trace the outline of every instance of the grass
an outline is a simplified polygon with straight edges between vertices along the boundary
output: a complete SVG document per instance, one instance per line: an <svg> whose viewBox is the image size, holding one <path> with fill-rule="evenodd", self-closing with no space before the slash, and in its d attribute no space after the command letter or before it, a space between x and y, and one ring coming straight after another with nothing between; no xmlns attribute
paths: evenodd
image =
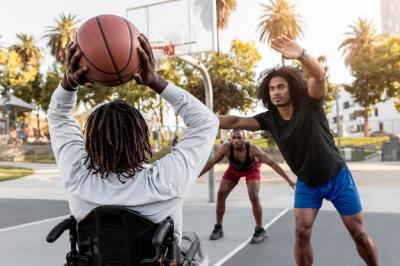
<svg viewBox="0 0 400 266"><path fill-rule="evenodd" d="M346 137L341 139L341 147L353 147L357 146L364 147L366 150L367 155L373 152L381 149L382 143L389 140L389 137L367 137L369 138L361 137ZM53 154L29 154L24 157L23 161L27 162L40 163L55 163L55 160ZM251 143L257 146L266 151L268 151L268 141L264 138L257 139L246 139ZM150 163L163 157L169 152L170 148L166 143L159 152L153 154L153 158L150 159ZM216 139L215 142L214 151L216 151L220 144L220 139ZM0 160L7 161L12 161L15 159L12 157L1 157ZM335 142L337 146L337 138L335 138ZM223 162L227 162L224 159Z"/></svg>
<svg viewBox="0 0 400 266"><path fill-rule="evenodd" d="M0 181L8 180L12 179L19 178L29 175L33 173L33 170L29 168L25 168L8 166L0 166Z"/></svg>
<svg viewBox="0 0 400 266"><path fill-rule="evenodd" d="M341 138L341 146L344 147L352 147L356 146L373 148L379 150L380 150L383 142L389 141L389 137L384 136L386 137L349 137ZM265 138L262 138L258 139L253 139L247 140L251 143L260 147L261 148L266 149L268 146L267 140ZM338 141L337 138L334 138L335 144L338 145Z"/></svg>
<svg viewBox="0 0 400 266"><path fill-rule="evenodd" d="M341 138L341 145L342 147L361 146L368 146L372 148L372 147L378 150L380 150L383 142L389 141L389 137L385 136L383 137L349 137ZM338 143L337 138L335 138L335 142L337 146Z"/></svg>

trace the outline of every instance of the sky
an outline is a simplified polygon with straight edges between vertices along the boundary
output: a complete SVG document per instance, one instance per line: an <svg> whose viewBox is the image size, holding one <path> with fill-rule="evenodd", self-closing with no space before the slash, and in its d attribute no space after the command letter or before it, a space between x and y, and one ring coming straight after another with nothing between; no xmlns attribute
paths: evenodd
<svg viewBox="0 0 400 266"><path fill-rule="evenodd" d="M302 15L304 36L298 41L312 56L327 55L330 78L334 83L342 83L351 82L351 77L349 71L344 65L341 51L337 49L341 42L345 38L344 33L348 31L348 26L356 21L357 17L366 17L372 20L376 29L380 33L380 0L291 0L296 6L297 13ZM126 9L133 6L139 0L71 0L67 1L53 0L40 0L36 1L26 0L0 0L0 43L6 46L15 43L17 33L25 33L32 34L39 42L39 47L46 47L46 40L42 37L46 32L46 26L51 26L55 24L54 20L62 13L73 13L83 22L93 16L106 13L124 16ZM262 58L256 69L258 73L263 69L280 64L280 55L269 48L267 44L258 42L260 33L256 31L262 11L261 3L267 3L267 0L237 0L237 9L232 15L227 29L221 32L221 50L228 50L233 39L237 38L248 41L255 41ZM48 67L53 59L46 55L44 65Z"/></svg>

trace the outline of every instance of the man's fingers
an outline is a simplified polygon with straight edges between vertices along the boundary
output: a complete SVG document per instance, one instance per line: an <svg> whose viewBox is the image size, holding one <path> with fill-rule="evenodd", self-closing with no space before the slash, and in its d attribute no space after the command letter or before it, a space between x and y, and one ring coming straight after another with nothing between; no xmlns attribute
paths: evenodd
<svg viewBox="0 0 400 266"><path fill-rule="evenodd" d="M282 42L277 39L273 39L272 41L271 39L271 47L272 45L276 47L283 48L284 46Z"/></svg>
<svg viewBox="0 0 400 266"><path fill-rule="evenodd" d="M142 48L145 52L149 60L150 64L154 65L155 62L151 47L149 43L149 42L145 36L141 34L138 38L140 42Z"/></svg>
<svg viewBox="0 0 400 266"><path fill-rule="evenodd" d="M68 44L67 49L71 49L73 45L74 46L75 46L75 42L73 41L72 41Z"/></svg>
<svg viewBox="0 0 400 266"><path fill-rule="evenodd" d="M281 35L276 38L280 43L284 44L285 42L284 35Z"/></svg>
<svg viewBox="0 0 400 266"><path fill-rule="evenodd" d="M138 52L141 59L142 65L143 67L142 68L146 69L146 70L150 68L150 65L149 58L145 51L140 47L138 47Z"/></svg>
<svg viewBox="0 0 400 266"><path fill-rule="evenodd" d="M276 39L279 44L280 45L284 47L288 45L291 41L291 40L284 35L280 35L280 36L276 38Z"/></svg>
<svg viewBox="0 0 400 266"><path fill-rule="evenodd" d="M272 48L277 51L281 53L282 53L282 47L275 44L271 42L271 46L270 44L271 48Z"/></svg>
<svg viewBox="0 0 400 266"><path fill-rule="evenodd" d="M67 63L70 64L72 56L74 55L77 47L77 46L73 41L71 42L70 42L67 48Z"/></svg>
<svg viewBox="0 0 400 266"><path fill-rule="evenodd" d="M283 34L282 38L286 44L287 43L288 43L292 41L291 39L284 35Z"/></svg>
<svg viewBox="0 0 400 266"><path fill-rule="evenodd" d="M79 49L76 49L76 50L71 59L69 63L69 66L72 71L75 71L79 69L79 63L81 55L81 53Z"/></svg>
<svg viewBox="0 0 400 266"><path fill-rule="evenodd" d="M143 37L146 42L146 43L149 48L151 52L150 55L151 53L151 57L154 61L155 63L154 56L154 55L151 48L150 42L147 37L147 35L146 37L143 33L139 36Z"/></svg>
<svg viewBox="0 0 400 266"><path fill-rule="evenodd" d="M74 73L74 78L77 80L81 81L85 79L85 74L87 71L88 70L86 66L84 66L80 68Z"/></svg>
<svg viewBox="0 0 400 266"><path fill-rule="evenodd" d="M134 78L136 82L140 85L144 84L143 83L143 80L141 76L139 75L141 74L136 73L135 75L134 73Z"/></svg>

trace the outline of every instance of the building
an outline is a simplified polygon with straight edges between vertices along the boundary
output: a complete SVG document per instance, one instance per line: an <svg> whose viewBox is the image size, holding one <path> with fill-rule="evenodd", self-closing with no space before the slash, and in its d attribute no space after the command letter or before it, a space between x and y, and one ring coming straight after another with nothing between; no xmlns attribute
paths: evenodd
<svg viewBox="0 0 400 266"><path fill-rule="evenodd" d="M382 33L387 34L400 34L400 0L381 0L381 13L382 29Z"/></svg>
<svg viewBox="0 0 400 266"><path fill-rule="evenodd" d="M340 129L341 136L356 137L360 137L364 136L364 110L360 105L356 104L349 93L344 90L340 92L338 100L338 108ZM400 112L396 111L394 100L392 99L385 102L379 102L369 114L369 129L370 134L378 134L384 132L399 135L400 133ZM337 126L336 101L333 101L331 112L327 116L330 126L330 127L334 134L337 134Z"/></svg>

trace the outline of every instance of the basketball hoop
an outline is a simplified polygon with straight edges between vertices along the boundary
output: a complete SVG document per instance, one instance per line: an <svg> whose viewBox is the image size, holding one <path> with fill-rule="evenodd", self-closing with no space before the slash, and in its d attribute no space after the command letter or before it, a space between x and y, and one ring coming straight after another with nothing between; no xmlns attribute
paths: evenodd
<svg viewBox="0 0 400 266"><path fill-rule="evenodd" d="M152 43L151 45L154 57L156 61L157 69L158 70L164 70L167 66L167 60L169 56L174 56L175 54L175 45L165 42L160 42L158 43Z"/></svg>

